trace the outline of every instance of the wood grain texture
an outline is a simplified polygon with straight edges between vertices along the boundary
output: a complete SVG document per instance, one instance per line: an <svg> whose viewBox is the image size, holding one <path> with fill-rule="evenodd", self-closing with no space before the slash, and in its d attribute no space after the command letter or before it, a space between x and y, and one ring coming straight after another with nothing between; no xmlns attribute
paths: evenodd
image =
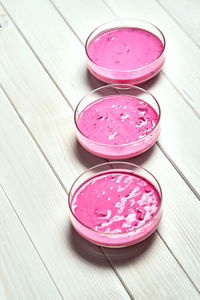
<svg viewBox="0 0 200 300"><path fill-rule="evenodd" d="M157 149L154 149L154 153L150 154L150 156L146 156L146 160L142 162L142 165L153 173L159 180L162 187L164 197L163 198L163 211L164 213L162 222L158 229L159 234L168 246L182 266L189 275L199 290L200 290L199 276L200 264L200 259L199 255L200 251L200 240L199 236L200 230L200 204L198 200L191 192L187 185L185 185L174 169L169 163L167 159L163 157L162 152ZM135 160L131 158L130 162L135 162ZM127 271L127 278L129 276Z"/></svg>
<svg viewBox="0 0 200 300"><path fill-rule="evenodd" d="M112 249L106 250L107 254L112 258L112 262L115 267L120 265L119 273L130 289L138 292L133 294L135 298L145 300L152 299L181 299L185 300L190 299L199 299L199 293L191 293L194 287L184 286L185 279L182 278L182 274L174 270L171 259L167 252L167 248L163 252L162 241L159 239L155 240L154 235L143 243L138 245L137 247L128 248L124 251L120 249L116 255ZM149 259L153 262L149 269L148 267L144 268L140 261L148 261ZM161 269L161 265L169 266L169 269L165 268L162 273ZM124 257L124 262L120 264L120 257ZM181 287L180 286L180 277L183 281ZM157 275L159 272L159 282L157 279ZM149 275L148 281L145 279ZM151 269L154 269L153 274Z"/></svg>
<svg viewBox="0 0 200 300"><path fill-rule="evenodd" d="M200 111L198 103L199 87L200 74L197 66L200 61L200 57L199 50L185 33L160 6L156 1L140 0L133 1L129 0L121 1L110 0L102 2L101 5L96 1L87 0L87 5L82 10L82 19L80 15L79 21L78 23L74 17L76 8L79 6L79 0L75 0L74 6L71 6L70 13L68 8L69 6L65 0L52 0L61 12L66 18L68 22L74 30L74 31L79 32L81 27L81 32L83 32L83 37L84 41L91 30L98 26L104 22L117 17L124 17L139 18L147 20L160 27L163 31L166 37L167 43L166 53L167 57L164 68L164 72L168 77L174 87L178 89L179 93L183 96L186 102L199 114ZM87 24L84 20L84 16L88 20Z"/></svg>
<svg viewBox="0 0 200 300"><path fill-rule="evenodd" d="M51 278L33 246L22 225L14 212L9 200L6 195L1 186L0 187L0 299L47 299L51 295L52 299L62 299ZM5 101L4 96L1 92L1 102ZM2 153L4 147L0 146L0 152Z"/></svg>
<svg viewBox="0 0 200 300"><path fill-rule="evenodd" d="M154 94L160 103L162 111L162 132L159 143L176 167L193 186L198 194L200 194L200 183L199 179L200 173L200 134L198 129L200 125L199 119L187 105L180 94L170 81L164 76L164 72L143 86ZM76 5L71 6L70 13L66 2L62 0L52 0L58 9L82 41L83 44L87 37L92 30L99 25L115 17L136 17L149 19L149 11L154 8L152 19L150 21L154 22L158 21L164 31L165 27L163 24L168 24L168 21L161 23L159 16L160 12L160 8L158 9L156 4L152 1L153 8L151 9L149 4L144 1L124 2L116 1L108 3L110 7L105 5L102 1L95 1L87 0L87 6L81 8L83 12L79 18L79 22L76 22L75 13L75 8L78 6L79 0L75 0ZM177 35L176 32L172 38L176 39L176 43L182 44L182 39L189 39L182 33ZM180 55L180 64L174 64L175 68L181 66L186 62L184 58ZM188 80L187 73L180 72L180 76ZM167 55L167 61L172 65L171 55ZM191 161L195 161L195 166L191 168ZM184 55L191 52L191 50L185 50ZM193 143L194 140L199 141L199 145ZM174 29L169 32L173 35ZM174 45L169 40L170 46ZM146 10L146 3L149 10ZM168 65L165 70L169 70ZM91 11L93 12L90 19ZM86 9L90 6L90 10ZM180 40L176 38L180 36ZM200 52L196 53L200 56ZM192 81L191 76L189 81ZM119 2L119 9L117 5ZM98 4L98 11L96 8Z"/></svg>
<svg viewBox="0 0 200 300"><path fill-rule="evenodd" d="M18 10L19 16L18 20L22 20L21 26L17 24L34 50L39 59L64 94L71 99L72 106L75 108L77 102L91 89L88 85L90 78L86 72L86 63L84 53L84 49L79 40L75 37L73 32L68 27L56 12L52 5L48 0L42 1L23 0L19 3L18 1L10 2L11 7ZM27 25L27 32L24 31ZM35 19L36 15L37 13L37 18Z"/></svg>
<svg viewBox="0 0 200 300"><path fill-rule="evenodd" d="M72 128L72 118L67 116L67 105L65 101L56 89L20 36L10 23L9 30L2 40L2 44L6 45L7 51L2 50L0 64L2 68L1 73L1 79L4 86L22 119L26 124L48 159L58 174L67 189L70 185L71 180L75 178L77 173L83 168L83 165L92 164L88 161L95 158L91 155L83 156L85 152L76 146L77 152L73 152L74 135L71 132L64 141L62 137L69 133L62 131L64 123L67 129ZM195 227L198 222L198 202L194 196L158 148L154 147L153 149L133 161L145 165L159 175L166 191L170 190L170 196L167 196L168 211L162 236L165 237L165 230L169 228L169 236L171 231L176 232L179 239L169 241L172 248L177 254L180 261L195 282L197 281L194 265L189 265L185 258L188 250L195 265L199 264L198 255L194 254L190 247L191 245L186 243L182 236L183 229L190 236L190 228L177 226L174 221L172 210L176 212L187 200L185 193L191 198L191 206L196 212L194 217ZM175 283L179 292L183 296L182 292L187 295L192 294L195 299L197 294L187 277L163 243L157 237L154 242L159 244L159 249L163 249L163 253L159 250L160 255L159 268L163 275L155 271L151 266L157 264L157 256L147 255L146 260L139 256L132 268L139 268L138 278L130 276L129 268L126 269L123 260L116 265L117 272L125 279L129 276L128 287L133 295L137 296L141 295L142 283L140 277L142 272L144 281L148 282L148 286L158 295L161 297L165 294L169 294L172 299L176 295L174 291L164 284L163 277L168 275L169 269L175 278ZM99 252L92 246L75 236L80 244L76 244L75 248L83 260L94 260L93 255L98 258ZM171 183L168 179L169 175L164 172L165 168L170 170L170 176L171 180L179 182L180 187L177 192L179 196L178 206L174 192L174 185L170 188ZM182 226L186 223L184 218L188 216L185 211L183 217L180 213L179 219ZM132 279L140 283L135 290L133 287ZM64 152L59 150L64 144L66 148L67 155L63 155ZM180 249L187 244L184 254L182 254ZM53 214L52 219L56 222L58 217ZM81 156L76 156L78 151L82 151ZM63 254L58 252L59 259ZM148 275L144 270L149 269ZM152 290L148 290L147 294L150 294ZM194 233L198 233L198 227ZM155 278L153 284L151 278ZM15 44L15 51L12 50ZM160 289L156 290L159 284ZM13 39L8 38L12 35ZM9 73L6 71L11 68ZM42 178L46 178L43 174ZM61 243L61 240L56 243ZM61 263L63 263L62 256Z"/></svg>
<svg viewBox="0 0 200 300"><path fill-rule="evenodd" d="M181 96L166 77L162 74L142 86L152 92L157 98L161 106L162 112L162 132L159 143L162 148L172 161L177 169L187 178L195 188L197 193L200 193L200 183L198 179L200 174L200 154L199 150L200 144L200 134L198 130L200 123L198 118L183 100ZM83 43L92 29L114 16L109 8L99 1L93 1L87 0L87 6L86 6L81 8L84 13L79 17L79 22L76 22L76 18L74 18L75 13L75 9L78 5L79 1L76 2L76 5L71 7L70 12L66 2L62 0L53 0L59 10L76 33L78 33L79 37ZM195 168L191 168L191 161L196 160ZM199 145L193 143L194 139L199 141ZM99 10L95 9L97 4ZM92 18L89 17L93 11ZM88 11L87 7L92 8ZM89 23L85 21L89 19ZM86 26L82 26L85 22Z"/></svg>
<svg viewBox="0 0 200 300"><path fill-rule="evenodd" d="M68 100L72 107L75 107L77 103L86 93L103 83L94 79L88 73L86 69L84 48L64 22L56 12L48 1L36 2L37 6L31 1L20 1L21 5L17 4L15 9L12 1L7 0L5 4L15 21L35 52ZM162 111L162 134L159 140L161 146L177 168L190 183L199 194L200 192L200 182L198 179L200 175L200 135L198 129L200 123L197 117L184 101L182 97L164 75L161 74L143 86L155 95L160 103ZM67 21L83 42L90 31L101 23L114 17L112 13L101 1L95 1L87 0L87 5L84 4L85 10L81 5L80 1L76 0L73 5L69 5L67 1L58 0L59 7ZM76 16L76 7L79 7L84 13L80 14L78 23ZM195 164L191 169L191 160ZM93 17L90 19L91 11L93 12ZM196 141L195 145L193 142L194 138ZM42 11L46 11L45 16ZM90 6L90 10L86 9ZM168 60L172 60L169 56ZM54 46L57 45L57 50Z"/></svg>
<svg viewBox="0 0 200 300"><path fill-rule="evenodd" d="M97 0L95 1L87 0L87 5L82 8L82 14L80 15L79 22L76 22L76 15L75 11L79 4L79 0L73 1L74 5L70 7L70 14L69 11L69 6L67 2L63 0L52 0L61 12L66 18L71 27L79 34L80 28L83 35L84 42L90 31L104 22L117 17L123 17L140 18L149 21L158 26L164 32L167 42L166 53L167 57L164 68L164 72L174 86L184 98L187 103L199 114L200 110L198 100L200 90L199 86L200 74L198 66L200 62L200 56L199 49L190 39L187 35L176 23L162 8L156 1L140 0L133 1L129 0L122 1L118 0L109 0L101 2ZM82 18L87 18L87 23L80 19ZM178 9L179 7L175 1L174 4ZM188 8L189 11L192 7ZM190 14L192 15L192 10Z"/></svg>
<svg viewBox="0 0 200 300"><path fill-rule="evenodd" d="M197 0L181 0L183 1L177 0L176 2L171 0L157 0L157 1L162 7L174 20L188 35L194 42L196 45L200 46L200 14L200 8L199 1Z"/></svg>
<svg viewBox="0 0 200 300"><path fill-rule="evenodd" d="M67 195L54 175L37 147L30 136L7 99L1 91L0 95L1 99L0 107L1 111L0 126L1 130L0 137L0 162L1 166L0 173L0 181L28 233L60 292L65 299L98 299L99 295L104 299L129 299L128 295L105 258L97 246L88 245L88 251L93 251L96 255L91 262L87 260L88 253L81 253L76 249L85 243L77 237L72 229L69 221L67 207ZM44 296L36 293L37 299L56 299L55 293L49 285L49 289ZM22 273L25 267L24 276L28 273L28 268L26 265L26 256L21 258L16 255L17 264L22 264ZM41 284L45 285L45 278L41 271L37 275ZM56 90L51 83L47 86L53 97ZM27 292L24 299L29 299L29 295ZM21 274L22 284L26 284ZM19 288L15 287L16 295ZM18 253L13 251L13 255ZM11 264L11 258L8 258ZM23 74L23 66L21 70ZM30 284L26 287L29 288Z"/></svg>
<svg viewBox="0 0 200 300"><path fill-rule="evenodd" d="M106 0L106 2L118 16L125 17L135 17L144 19L151 22L159 27L163 31L167 41L166 52L166 60L163 71L191 107L199 114L200 110L199 101L198 101L200 90L200 71L198 67L200 63L200 53L199 49L187 35L167 13L163 9L155 0L150 1L146 0L138 0L134 1L128 0L123 1L117 0Z"/></svg>
<svg viewBox="0 0 200 300"><path fill-rule="evenodd" d="M2 23L5 22L10 25L6 25L0 36L2 45L5 45L0 49L2 56L2 72L0 76L1 82L8 92L22 119L29 127L34 129L34 135L38 138L38 134L44 142L42 148L44 153L51 152L50 163L54 162L61 172L58 176L65 178L65 174L76 172L76 176L87 167L91 167L96 163L100 163L104 161L89 154L85 151L79 148L75 137L73 119L73 113L68 104L45 73L42 67L25 43L17 31L3 12ZM74 180L71 176L67 176L67 182L69 188ZM81 89L75 89L72 84L71 93L82 93ZM70 59L73 55L71 52L71 57L68 53L68 63L67 68L70 73ZM69 88L67 77L65 80ZM14 34L15 40L11 38ZM46 81L46 88L43 87ZM26 65L23 64L26 60ZM78 156L79 161L76 160ZM41 144L40 140L37 141Z"/></svg>

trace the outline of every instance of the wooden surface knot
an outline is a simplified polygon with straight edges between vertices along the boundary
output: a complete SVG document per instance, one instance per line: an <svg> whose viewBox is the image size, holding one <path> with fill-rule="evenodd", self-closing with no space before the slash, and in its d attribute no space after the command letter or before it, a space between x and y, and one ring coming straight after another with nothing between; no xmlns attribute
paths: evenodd
<svg viewBox="0 0 200 300"><path fill-rule="evenodd" d="M9 25L9 21L8 17L4 15L0 15L0 32L4 30L2 29L4 29Z"/></svg>

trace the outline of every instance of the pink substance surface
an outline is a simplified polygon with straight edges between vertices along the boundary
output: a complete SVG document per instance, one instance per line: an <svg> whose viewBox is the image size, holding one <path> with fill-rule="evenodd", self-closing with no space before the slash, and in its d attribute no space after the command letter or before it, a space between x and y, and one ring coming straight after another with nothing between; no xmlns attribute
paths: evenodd
<svg viewBox="0 0 200 300"><path fill-rule="evenodd" d="M88 66L93 75L103 81L110 83L139 83L147 80L156 75L160 70L164 61L164 57L161 55L165 46L157 36L150 32L139 28L125 28L110 29L101 33L92 39L88 45L87 50L88 58L89 56Z"/></svg>
<svg viewBox="0 0 200 300"><path fill-rule="evenodd" d="M153 130L157 123L159 118L154 108L142 100L132 96L126 95L112 95L100 99L87 106L80 114L77 121L77 125L80 131L86 138L85 140L79 139L82 145L91 152L100 156L112 158L124 158L136 155L146 150L154 143L158 136L159 132L156 129L156 134L149 137L149 133ZM96 144L91 144L88 140L107 145L106 147ZM148 140L144 138L148 136ZM133 142L138 141L138 144Z"/></svg>
<svg viewBox="0 0 200 300"><path fill-rule="evenodd" d="M156 126L158 119L158 115L154 109L147 103L135 97L126 95L113 95L98 100L86 107L79 116L77 123L81 132L90 139L102 143L112 145L118 145L130 143L140 139L148 134Z"/></svg>
<svg viewBox="0 0 200 300"><path fill-rule="evenodd" d="M106 173L102 173L90 179L82 184L76 191L73 196L71 203L72 212L81 223L88 228L80 227L77 222L74 225L76 230L87 239L95 243L107 246L125 246L139 242L150 235L157 227L161 217L161 213L157 213L160 207L161 201L159 193L153 185L146 179L135 174L121 171L113 171Z"/></svg>

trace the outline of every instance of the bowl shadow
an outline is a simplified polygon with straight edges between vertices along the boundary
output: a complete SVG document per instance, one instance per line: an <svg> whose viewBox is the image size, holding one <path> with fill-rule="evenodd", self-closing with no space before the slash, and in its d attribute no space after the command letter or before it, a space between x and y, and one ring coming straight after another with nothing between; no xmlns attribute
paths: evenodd
<svg viewBox="0 0 200 300"><path fill-rule="evenodd" d="M157 237L157 233L155 232L149 237L145 240L135 245L127 247L121 248L109 248L97 246L91 243L80 236L74 229L71 224L70 226L69 239L66 243L71 246L72 249L77 256L83 260L95 265L102 267L108 267L108 261L110 260L115 263L116 266L134 263L135 260L140 258L152 245L155 241Z"/></svg>
<svg viewBox="0 0 200 300"><path fill-rule="evenodd" d="M92 90L99 88L99 87L107 85L105 82L101 81L91 74L89 70L87 68L86 70L85 76L86 78L86 82L91 89Z"/></svg>
<svg viewBox="0 0 200 300"><path fill-rule="evenodd" d="M84 149L78 141L76 138L74 141L73 149L74 147L74 152L77 158L81 164L87 168L91 168L92 166L106 162L106 160L97 156L96 156Z"/></svg>
<svg viewBox="0 0 200 300"><path fill-rule="evenodd" d="M127 159L107 159L96 156L92 154L83 148L80 144L76 138L74 141L73 149L74 147L74 154L75 152L77 158L81 164L88 168L92 167L92 166L106 162L116 161L120 161L131 162L135 164L140 165L142 164L149 159L153 154L156 148L156 145L154 145L149 149L143 153L135 157L134 157Z"/></svg>
<svg viewBox="0 0 200 300"><path fill-rule="evenodd" d="M88 69L86 69L86 73L85 78L86 76L86 82L91 89L92 90L96 89L102 86L106 86L108 84L98 79L92 75ZM154 76L154 77L143 83L138 84L134 84L134 85L142 88L146 90L151 89L160 79L161 74L159 72L158 74Z"/></svg>
<svg viewBox="0 0 200 300"><path fill-rule="evenodd" d="M134 157L133 157L126 159L115 160L113 161L118 161L129 162L137 165L141 165L146 162L145 161L149 160L152 155L153 155L154 151L156 151L156 146L154 143L154 145L143 153Z"/></svg>

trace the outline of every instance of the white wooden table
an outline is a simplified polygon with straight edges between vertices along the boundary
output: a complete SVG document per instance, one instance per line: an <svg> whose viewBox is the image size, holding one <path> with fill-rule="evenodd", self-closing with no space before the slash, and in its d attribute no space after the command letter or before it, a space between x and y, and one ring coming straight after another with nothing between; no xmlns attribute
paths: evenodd
<svg viewBox="0 0 200 300"><path fill-rule="evenodd" d="M84 300L161 299L200 299L200 204L199 200L200 184L200 34L200 2L193 0L122 0L2 0L0 11L0 142L0 299L79 299ZM87 71L84 43L91 30L102 23L116 17L135 17L144 19L157 25L164 32L167 41L166 62L162 72L154 79L142 86L154 94L160 103L162 111L162 131L158 142L152 149L140 156L130 160L147 168L159 179L164 193L164 215L158 230L145 242L129 248L114 250L97 247L84 240L75 233L70 224L67 205L67 194L72 183L83 170L103 161L83 150L77 143L74 132L73 111L78 101L89 91L103 84L92 77Z"/></svg>

